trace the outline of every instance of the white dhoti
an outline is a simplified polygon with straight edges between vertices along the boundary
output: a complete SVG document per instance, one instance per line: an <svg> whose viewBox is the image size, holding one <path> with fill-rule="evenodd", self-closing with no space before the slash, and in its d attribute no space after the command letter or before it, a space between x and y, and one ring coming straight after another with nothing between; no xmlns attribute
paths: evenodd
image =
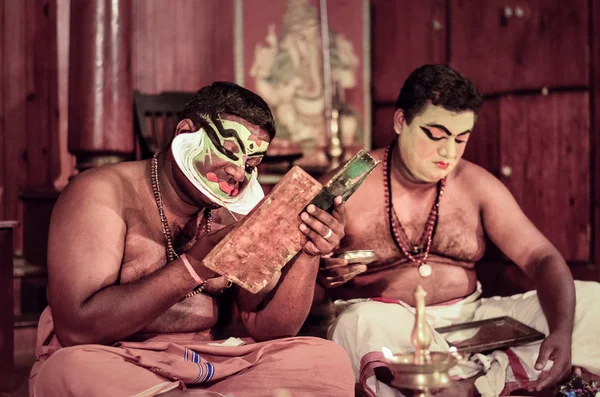
<svg viewBox="0 0 600 397"><path fill-rule="evenodd" d="M412 352L411 334L414 323L414 308L400 301L368 299L358 299L347 301L335 301L339 314L329 331L329 338L343 346L350 356L356 379L370 396L403 396L400 392L377 380L374 373L376 367L385 365L382 352L384 346L396 353ZM476 292L465 298L448 304L426 307L426 317L431 327L435 328L503 316L509 316L547 335L548 326L535 291L507 297L480 298L481 290L480 285ZM537 379L541 371L534 370L534 364L538 357L540 342L495 352L487 356L475 355L468 360L464 360L451 371L452 377L465 378L481 374L474 384L484 397L502 395L519 388L524 388ZM600 376L600 287L600 282L575 281L576 301L575 323L572 342L572 364ZM448 343L434 330L430 351L448 351Z"/></svg>

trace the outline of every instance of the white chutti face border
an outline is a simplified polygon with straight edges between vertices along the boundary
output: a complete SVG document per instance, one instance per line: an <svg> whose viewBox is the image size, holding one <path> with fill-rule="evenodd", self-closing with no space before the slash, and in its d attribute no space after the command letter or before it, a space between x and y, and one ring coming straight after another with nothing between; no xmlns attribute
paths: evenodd
<svg viewBox="0 0 600 397"><path fill-rule="evenodd" d="M258 172L254 170L247 187L237 197L225 198L219 197L212 192L198 176L196 169L192 161L198 153L204 149L204 143L207 136L205 131L202 128L197 131L192 133L182 133L175 137L171 145L171 149L174 159L181 170L186 177L197 189L214 203L227 209L232 212L244 215L248 214L264 197L264 193L257 179Z"/></svg>

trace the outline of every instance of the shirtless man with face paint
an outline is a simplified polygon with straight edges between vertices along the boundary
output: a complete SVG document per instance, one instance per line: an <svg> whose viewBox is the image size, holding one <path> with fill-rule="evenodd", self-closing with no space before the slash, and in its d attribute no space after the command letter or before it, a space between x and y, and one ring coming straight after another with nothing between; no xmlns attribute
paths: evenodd
<svg viewBox="0 0 600 397"><path fill-rule="evenodd" d="M309 206L301 227L309 240L300 252L260 294L250 295L201 265L204 257L231 229L234 219L248 213L264 196L255 171L276 132L272 114L265 102L255 94L233 83L215 83L200 90L185 108L169 147L148 160L110 165L84 172L72 181L63 192L53 212L49 238L48 269L49 277L48 294L49 306L42 315L38 329L37 359L30 376L30 396L57 396L206 395L206 390L233 396L272 396L278 388L297 396L348 396L354 392L350 362L344 350L333 342L315 338L294 338L309 312L321 254L332 251L344 234L345 208L338 197L332 215ZM221 337L247 337L240 346L241 338L215 344L217 320L237 318L239 332Z"/></svg>
<svg viewBox="0 0 600 397"><path fill-rule="evenodd" d="M336 252L370 249L375 251L376 259L372 263L347 265L344 259L323 258L319 279L334 302L338 315L328 337L344 346L351 358L356 379L369 395L396 396L402 393L376 379L374 368L382 365L382 346L397 352L413 351L410 336L414 322L414 292L419 283L426 290L427 320L434 327L508 315L545 333L547 337L542 343L512 349L491 357L492 366L487 375L474 382L481 394L497 395L505 388L543 388L557 381L575 364L600 375L600 349L595 341L600 313L600 287L598 283L574 282L565 261L556 249L527 218L505 186L487 171L461 158L470 135L486 131L473 130L483 98L470 81L450 68L442 65L426 65L415 70L405 82L398 99L392 125L398 137L390 147L373 151L372 156L382 162L347 203L348 217L345 236ZM536 283L539 291L504 299L480 299L481 290L474 267L485 251L486 235ZM481 375L480 366L456 366L451 374L465 378ZM454 389L445 391L447 395L468 395L464 388L469 382L457 382ZM432 350L448 350L448 344L435 332Z"/></svg>

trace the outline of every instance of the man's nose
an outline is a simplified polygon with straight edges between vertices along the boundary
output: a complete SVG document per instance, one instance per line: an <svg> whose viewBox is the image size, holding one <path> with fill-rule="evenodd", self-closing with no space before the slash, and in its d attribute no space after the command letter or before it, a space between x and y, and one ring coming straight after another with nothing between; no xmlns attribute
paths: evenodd
<svg viewBox="0 0 600 397"><path fill-rule="evenodd" d="M446 158L453 159L457 158L456 157L456 144L455 140L450 138L451 139L447 139L446 143L442 146L439 152L440 155Z"/></svg>
<svg viewBox="0 0 600 397"><path fill-rule="evenodd" d="M244 180L245 176L245 172L244 171L240 166L234 164L230 164L225 167L225 171L230 175L233 180L239 183L240 183Z"/></svg>

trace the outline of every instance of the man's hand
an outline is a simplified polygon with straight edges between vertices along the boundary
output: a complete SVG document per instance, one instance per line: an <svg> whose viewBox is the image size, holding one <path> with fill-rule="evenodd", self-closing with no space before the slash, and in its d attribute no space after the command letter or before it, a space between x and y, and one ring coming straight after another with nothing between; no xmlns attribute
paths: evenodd
<svg viewBox="0 0 600 397"><path fill-rule="evenodd" d="M318 276L319 284L326 288L334 288L347 282L359 274L365 272L367 268L366 264L361 264L361 263L349 265L347 260L342 258L331 258L323 257L321 260L321 265Z"/></svg>
<svg viewBox="0 0 600 397"><path fill-rule="evenodd" d="M331 215L311 204L307 207L307 211L299 215L303 222L300 226L300 230L309 238L303 249L304 253L311 256L317 256L331 253L339 244L344 235L344 231L346 222L346 211L342 197L339 196L334 199L334 209Z"/></svg>
<svg viewBox="0 0 600 397"><path fill-rule="evenodd" d="M548 335L541 344L538 358L535 364L535 369L540 370L544 369L549 359L554 361L551 369L542 371L536 383L529 388L530 392L534 390L539 391L554 384L563 378L571 369L571 345L572 339L570 330L563 332L555 332Z"/></svg>
<svg viewBox="0 0 600 397"><path fill-rule="evenodd" d="M203 265L202 261L215 246L230 232L231 232L235 224L231 224L206 234L199 234L195 243L186 253L186 255L190 261L191 265L200 277L206 280L216 277L218 275Z"/></svg>

